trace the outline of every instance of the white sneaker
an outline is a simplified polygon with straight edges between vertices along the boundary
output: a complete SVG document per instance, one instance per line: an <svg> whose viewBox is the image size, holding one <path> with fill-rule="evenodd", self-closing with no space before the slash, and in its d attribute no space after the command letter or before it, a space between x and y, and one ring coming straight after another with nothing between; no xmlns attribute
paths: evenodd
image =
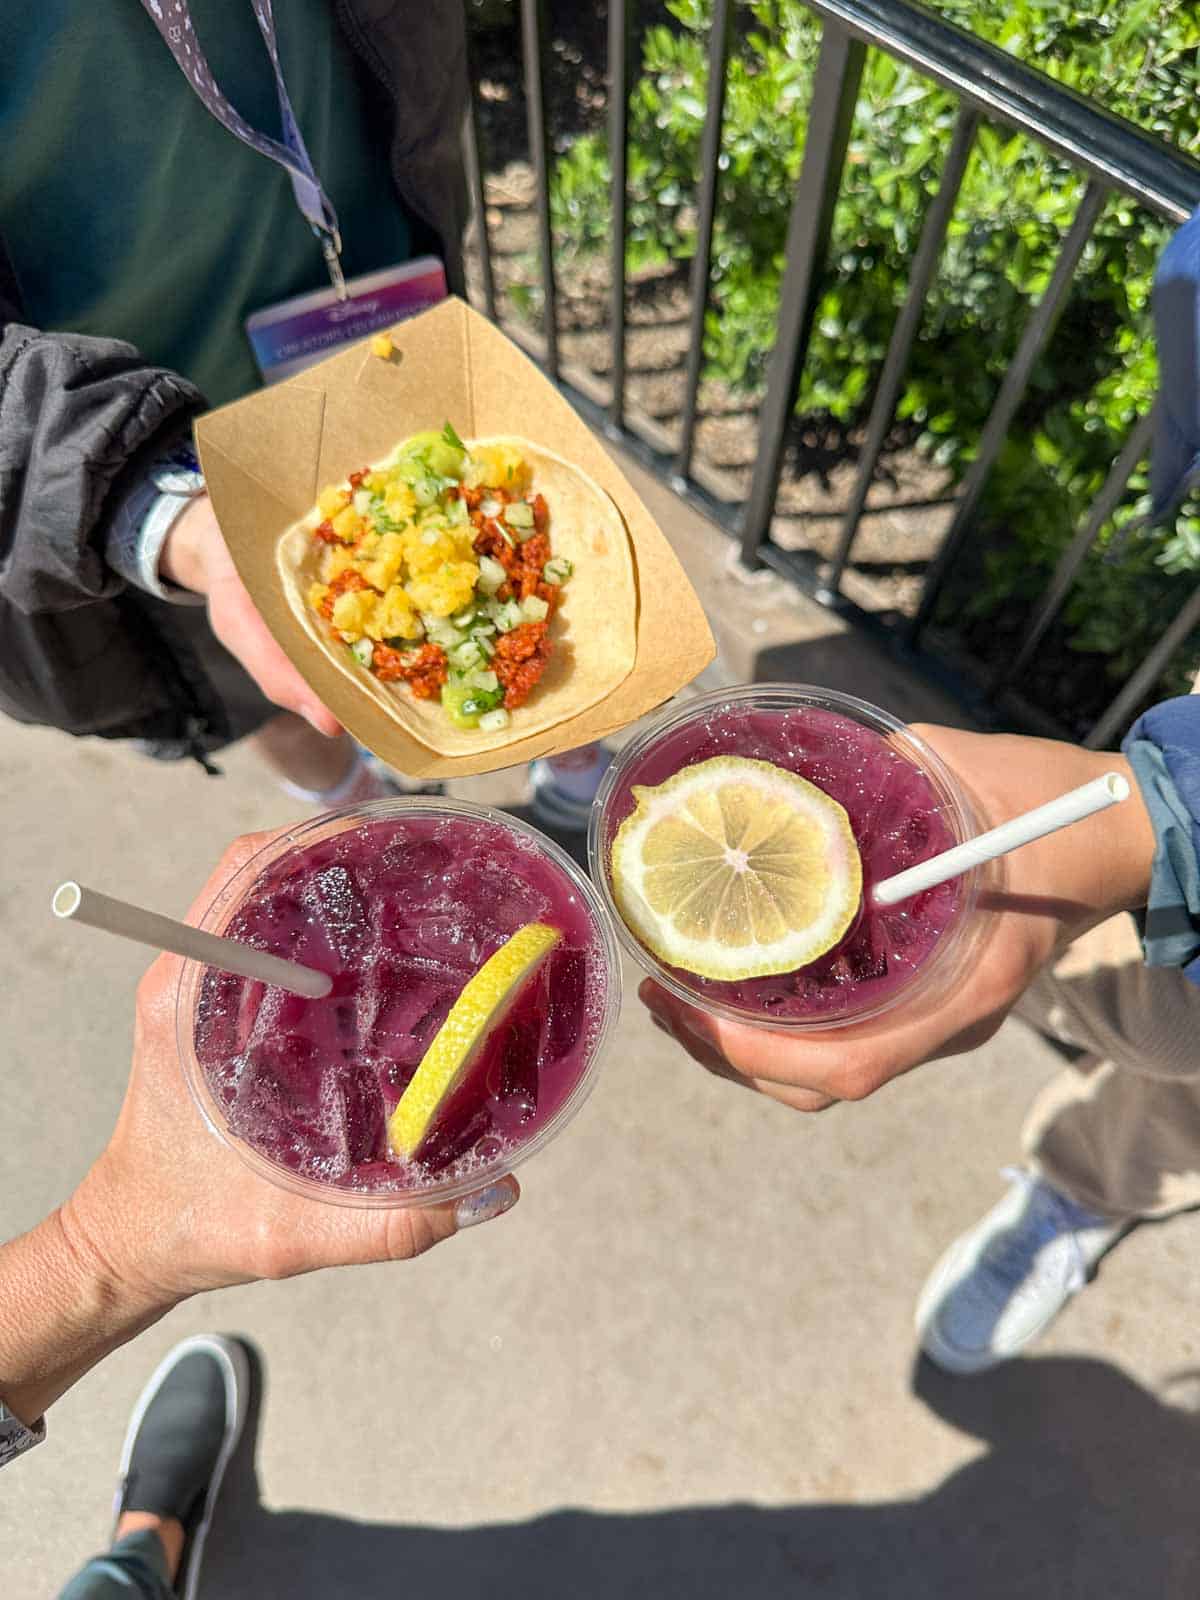
<svg viewBox="0 0 1200 1600"><path fill-rule="evenodd" d="M1084 1286L1099 1260L1133 1224L1114 1222L1091 1213L1035 1175L1023 1170L1005 1169L1012 1183L1008 1194L974 1227L959 1237L943 1255L924 1286L916 1308L915 1323L922 1350L942 1369L955 1375L983 1372L1014 1356L1042 1333L1074 1294Z"/></svg>

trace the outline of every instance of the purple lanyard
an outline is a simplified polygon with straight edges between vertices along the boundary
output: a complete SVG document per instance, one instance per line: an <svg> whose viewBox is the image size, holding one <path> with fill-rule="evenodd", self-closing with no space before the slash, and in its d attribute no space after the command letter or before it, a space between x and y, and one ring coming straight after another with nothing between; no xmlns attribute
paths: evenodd
<svg viewBox="0 0 1200 1600"><path fill-rule="evenodd" d="M238 113L217 86L195 33L188 0L141 0L184 75L208 111L230 132L250 147L282 166L289 175L297 205L321 243L332 283L340 301L346 299L347 293L340 263L341 242L336 213L320 183L294 115L280 63L273 12L272 0L252 0L252 7L274 70L284 144L252 129Z"/></svg>

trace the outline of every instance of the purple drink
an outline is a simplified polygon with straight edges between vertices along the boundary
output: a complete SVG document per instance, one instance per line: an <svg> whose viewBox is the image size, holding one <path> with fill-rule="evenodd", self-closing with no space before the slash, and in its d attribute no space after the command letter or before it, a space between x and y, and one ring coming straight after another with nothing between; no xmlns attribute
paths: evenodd
<svg viewBox="0 0 1200 1600"><path fill-rule="evenodd" d="M855 920L837 945L812 962L789 973L731 981L709 979L661 962L621 924L630 947L647 969L682 996L710 1010L781 1027L822 1027L857 1021L886 1009L946 964L946 956L960 946L974 895L974 877L956 879L889 908L869 904L872 885L959 842L969 829L966 802L938 758L885 712L832 691L768 685L707 695L667 714L622 751L599 794L590 843L593 876L605 887L611 911L620 916L609 883L611 848L620 825L635 810L634 786L656 787L681 769L723 755L761 760L800 775L840 803L847 813L863 865L863 896Z"/></svg>
<svg viewBox="0 0 1200 1600"><path fill-rule="evenodd" d="M211 1124L304 1185L323 1185L328 1198L434 1199L471 1188L513 1165L546 1139L583 1100L598 1047L619 1002L615 948L591 888L558 848L522 825L475 807L453 803L387 802L319 820L265 852L235 879L204 923L229 936L326 972L334 979L330 996L314 1001L210 968L196 973L180 1002L181 1044L188 1028L198 1071L193 1087ZM385 1123L465 984L511 935L530 922L547 922L560 932L559 944L518 990L435 1118L413 1161L389 1152Z"/></svg>

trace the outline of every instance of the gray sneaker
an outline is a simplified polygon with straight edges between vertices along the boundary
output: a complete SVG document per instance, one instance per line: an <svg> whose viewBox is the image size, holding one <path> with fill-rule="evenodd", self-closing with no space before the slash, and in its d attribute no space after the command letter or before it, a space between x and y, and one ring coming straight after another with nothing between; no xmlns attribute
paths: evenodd
<svg viewBox="0 0 1200 1600"><path fill-rule="evenodd" d="M1084 1287L1100 1259L1134 1224L1118 1223L1089 1212L1036 1175L1020 1169L1006 1169L1011 1189L979 1223L958 1238L938 1262L920 1294L915 1315L916 1330L924 1353L943 1370L956 1375L983 1372L1018 1354L1045 1330L1071 1297Z"/></svg>

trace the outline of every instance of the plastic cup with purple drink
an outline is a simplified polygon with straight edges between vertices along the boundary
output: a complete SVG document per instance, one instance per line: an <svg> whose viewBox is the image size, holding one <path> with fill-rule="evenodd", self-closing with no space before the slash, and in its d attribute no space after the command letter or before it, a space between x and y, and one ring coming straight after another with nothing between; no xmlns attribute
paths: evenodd
<svg viewBox="0 0 1200 1600"><path fill-rule="evenodd" d="M903 1003L927 1001L961 976L974 942L977 870L890 907L871 902L871 886L960 842L977 831L967 796L934 752L887 712L849 696L808 686L762 685L708 694L668 710L635 736L612 763L599 792L588 841L592 873L631 953L653 977L679 997L711 1013L785 1031L844 1026L880 1016ZM781 927L774 889L793 923L820 928L826 901L844 900L824 921L825 942L812 938L813 958L789 963L785 951L804 944L804 933ZM803 853L825 827L830 858ZM740 916L730 909L735 893L746 901ZM760 796L768 809L765 824L757 809Z"/></svg>
<svg viewBox="0 0 1200 1600"><path fill-rule="evenodd" d="M602 1045L620 1006L620 967L611 924L588 880L554 843L512 818L459 802L400 800L329 813L270 843L224 886L201 925L326 972L334 979L330 996L316 1001L188 962L182 974L177 1005L178 1040L189 1086L211 1128L262 1174L287 1187L327 1200L364 1205L422 1204L458 1197L510 1170L553 1138L577 1110L592 1086ZM397 1148L392 1135L397 1108L418 1075L450 1043L458 1065L411 1149ZM507 968L474 1013L472 1040L456 1022L475 977L529 940L536 933L533 955Z"/></svg>

